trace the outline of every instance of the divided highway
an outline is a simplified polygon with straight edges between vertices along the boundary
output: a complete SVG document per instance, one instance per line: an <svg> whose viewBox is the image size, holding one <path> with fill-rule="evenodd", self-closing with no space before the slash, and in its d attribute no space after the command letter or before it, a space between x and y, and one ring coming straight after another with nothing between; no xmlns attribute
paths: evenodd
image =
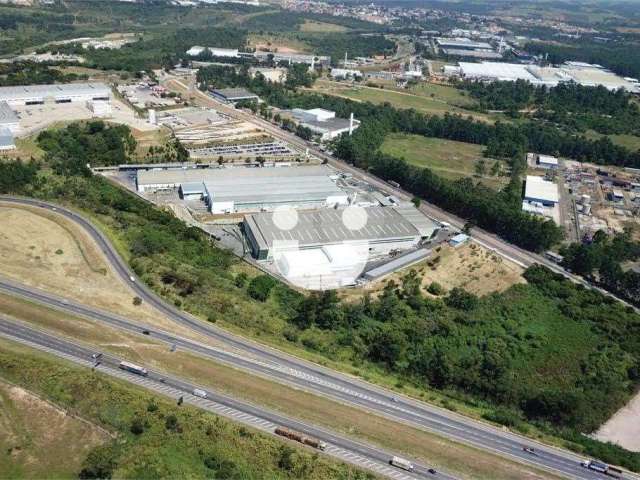
<svg viewBox="0 0 640 480"><path fill-rule="evenodd" d="M140 334L146 329L155 338L218 361L346 403L441 435L445 437L539 467L570 478L596 479L602 476L579 466L581 458L570 452L546 446L475 420L407 398L347 375L331 370L237 336L199 320L165 302L143 284L131 280L133 274L102 233L87 220L71 210L36 200L4 197L0 200L54 210L79 224L98 244L115 270L143 300L154 306L174 321L247 354L247 356L236 355L161 331L88 306L0 278L0 291L15 295L64 311ZM523 451L524 446L534 448L538 454L534 455Z"/></svg>
<svg viewBox="0 0 640 480"><path fill-rule="evenodd" d="M119 369L120 359L108 354L102 354L98 365L94 364L93 355L100 353L97 348L68 341L41 331L10 320L0 314L0 336L58 356L136 384L174 398L183 397L184 401L214 413L267 432L273 434L276 427L283 426L326 442L327 446L324 452L341 460L397 480L409 480L418 478L441 479L452 479L456 478L440 472L434 473L429 472L430 467L414 463L414 471L406 472L387 464L394 454L382 449L354 441L330 432L284 416L266 409L220 394L176 377L148 369L148 375L142 376ZM206 393L206 399L192 394L196 388Z"/></svg>

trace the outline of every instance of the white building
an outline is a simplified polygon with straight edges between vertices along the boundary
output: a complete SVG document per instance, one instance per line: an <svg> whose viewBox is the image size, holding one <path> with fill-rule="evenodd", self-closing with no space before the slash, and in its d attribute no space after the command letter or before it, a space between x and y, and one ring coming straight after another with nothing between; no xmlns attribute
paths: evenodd
<svg viewBox="0 0 640 480"><path fill-rule="evenodd" d="M545 180L543 177L537 176L529 176L526 177L525 195L524 200L531 202L537 202L547 206L552 206L558 203L559 199L558 189L557 185L553 182Z"/></svg>
<svg viewBox="0 0 640 480"><path fill-rule="evenodd" d="M17 133L19 129L19 118L6 101L2 101L0 104L0 127L9 131L13 134Z"/></svg>
<svg viewBox="0 0 640 480"><path fill-rule="evenodd" d="M354 119L352 114L350 119L336 118L335 112L319 108L305 110L295 108L291 112L294 118L303 126L320 136L321 141L326 141L331 140L345 133L350 134L359 127L360 122Z"/></svg>
<svg viewBox="0 0 640 480"><path fill-rule="evenodd" d="M359 70L340 68L332 68L330 74L333 79L349 79L362 78L364 74Z"/></svg>
<svg viewBox="0 0 640 480"><path fill-rule="evenodd" d="M111 91L109 87L102 83L79 83L75 84L61 84L39 85L0 87L0 103L5 102L12 107L30 105L36 105L48 103L61 103L84 102L96 100L107 101L111 101Z"/></svg>
<svg viewBox="0 0 640 480"><path fill-rule="evenodd" d="M298 208L314 208L348 204L348 196L330 177L330 170L324 166L305 166L299 167L265 168L246 168L180 169L137 171L137 189L141 192L178 189L183 198L202 198L213 214L272 210L280 205Z"/></svg>
<svg viewBox="0 0 640 480"><path fill-rule="evenodd" d="M541 168L550 169L554 169L558 168L559 164L558 158L548 155L543 155L539 154L536 158L536 165Z"/></svg>

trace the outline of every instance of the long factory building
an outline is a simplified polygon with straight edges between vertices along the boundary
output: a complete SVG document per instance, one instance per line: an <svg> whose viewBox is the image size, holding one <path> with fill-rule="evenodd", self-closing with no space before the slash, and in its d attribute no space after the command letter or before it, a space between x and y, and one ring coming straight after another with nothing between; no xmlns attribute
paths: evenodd
<svg viewBox="0 0 640 480"><path fill-rule="evenodd" d="M330 170L324 166L297 166L295 167L257 168L238 167L234 168L143 170L137 172L137 188L139 192L151 192L176 190L184 199L201 199L205 201L210 212L214 214L271 210L280 206L289 206L295 208L313 208L329 206L344 205L348 204L348 196L332 179Z"/></svg>
<svg viewBox="0 0 640 480"><path fill-rule="evenodd" d="M278 226L277 216L267 212L246 215L244 221L244 228L250 242L254 256L260 260L266 260L283 251L316 249L348 243L352 245L365 244L372 255L384 255L393 250L402 250L416 246L422 238L429 238L438 227L434 222L430 231L420 230L399 208L375 206L361 209L366 215L366 220L357 228L350 227L344 220L345 209L326 209L297 212L297 220L292 228L283 229Z"/></svg>
<svg viewBox="0 0 640 480"><path fill-rule="evenodd" d="M76 83L72 84L60 84L38 85L0 87L0 103L5 102L12 107L46 104L47 102L58 103L87 102L98 101L110 101L111 97L111 91L109 87L102 83Z"/></svg>

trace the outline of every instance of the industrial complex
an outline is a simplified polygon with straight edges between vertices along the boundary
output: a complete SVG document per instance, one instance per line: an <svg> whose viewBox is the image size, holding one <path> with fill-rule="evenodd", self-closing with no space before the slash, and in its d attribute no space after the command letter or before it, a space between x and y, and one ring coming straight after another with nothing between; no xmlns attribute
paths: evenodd
<svg viewBox="0 0 640 480"><path fill-rule="evenodd" d="M16 111L19 110L50 106L55 107L68 104L80 104L90 112L90 116L105 116L111 113L111 89L103 83L78 83L76 84L58 84L0 87L0 150L10 150L15 148L14 136L24 131L20 126L21 115Z"/></svg>
<svg viewBox="0 0 640 480"><path fill-rule="evenodd" d="M330 177L330 172L325 166L308 166L304 167L250 168L179 169L138 171L137 186L139 192L143 192L178 189L182 198L201 199L206 203L210 212L215 214L254 211L272 210L283 205L298 208L309 208L342 205L346 205L348 201L347 194L340 189Z"/></svg>
<svg viewBox="0 0 640 480"><path fill-rule="evenodd" d="M585 86L603 86L609 90L624 89L632 93L640 93L640 84L637 79L622 77L599 65L577 62L567 62L557 67L542 67L535 65L484 61L479 63L459 62L457 66L446 66L444 70L445 75L459 77L472 80L487 81L508 81L525 80L534 85L552 87L564 82L573 82Z"/></svg>

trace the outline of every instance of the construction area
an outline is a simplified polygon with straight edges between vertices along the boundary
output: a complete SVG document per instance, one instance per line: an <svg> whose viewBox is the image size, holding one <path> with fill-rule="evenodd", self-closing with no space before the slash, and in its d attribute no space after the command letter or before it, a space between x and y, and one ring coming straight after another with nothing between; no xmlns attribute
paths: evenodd
<svg viewBox="0 0 640 480"><path fill-rule="evenodd" d="M275 140L254 124L245 121L233 119L226 115L215 110L195 107L189 107L158 112L154 110L149 110L149 119L150 123L162 125L170 129L175 137L187 149L192 159L217 159L221 158L226 162L244 162L261 159L270 161L289 160L298 154L291 147L283 142Z"/></svg>

